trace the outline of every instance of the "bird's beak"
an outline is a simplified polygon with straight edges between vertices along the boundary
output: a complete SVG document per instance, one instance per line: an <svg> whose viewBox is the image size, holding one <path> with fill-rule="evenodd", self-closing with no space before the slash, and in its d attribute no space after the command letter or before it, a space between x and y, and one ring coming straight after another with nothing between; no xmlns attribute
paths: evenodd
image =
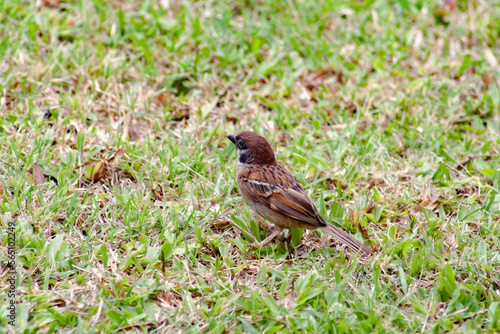
<svg viewBox="0 0 500 334"><path fill-rule="evenodd" d="M235 145L236 143L236 135L232 134L228 135L227 138L233 142Z"/></svg>

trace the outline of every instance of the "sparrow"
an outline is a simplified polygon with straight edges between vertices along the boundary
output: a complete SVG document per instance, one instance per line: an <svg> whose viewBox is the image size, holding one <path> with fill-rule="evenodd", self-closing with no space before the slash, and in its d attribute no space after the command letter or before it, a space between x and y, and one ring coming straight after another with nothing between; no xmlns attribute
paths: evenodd
<svg viewBox="0 0 500 334"><path fill-rule="evenodd" d="M355 251L367 256L373 254L373 250L343 230L325 221L311 200L307 195L299 181L293 176L281 165L277 163L274 152L266 139L258 134L248 131L236 135L232 134L226 137L236 145L238 159L237 170L237 181L240 192L244 200L255 214L269 221L274 224L275 230L257 246L261 247L269 243L285 229L298 228L313 230L319 229L329 234Z"/></svg>

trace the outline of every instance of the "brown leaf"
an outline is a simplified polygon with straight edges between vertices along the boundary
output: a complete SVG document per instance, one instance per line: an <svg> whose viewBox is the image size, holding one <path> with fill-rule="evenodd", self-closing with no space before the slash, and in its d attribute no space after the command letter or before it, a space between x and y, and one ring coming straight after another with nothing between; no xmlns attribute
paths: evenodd
<svg viewBox="0 0 500 334"><path fill-rule="evenodd" d="M423 210L421 209L425 208L431 211L435 209L438 204L437 200L438 201L441 195L438 193L433 195L429 198L423 200L411 210L414 212L417 212Z"/></svg>
<svg viewBox="0 0 500 334"><path fill-rule="evenodd" d="M57 306L62 307L66 306L66 304L67 304L65 300L61 298L58 298L51 301L52 304L53 302L53 306Z"/></svg>
<svg viewBox="0 0 500 334"><path fill-rule="evenodd" d="M311 91L315 90L322 84L330 83L334 81L341 83L343 86L344 82L342 73L336 71L332 68L327 68L314 72L310 73L306 75L302 75L301 80L305 88Z"/></svg>
<svg viewBox="0 0 500 334"><path fill-rule="evenodd" d="M172 291L167 292L164 290L160 290L160 292L158 295L157 299L161 302L161 306L171 307L174 306L175 295L171 292Z"/></svg>
<svg viewBox="0 0 500 334"><path fill-rule="evenodd" d="M221 221L216 221L215 224L217 228L223 230L228 228L231 224L230 222L219 220Z"/></svg>
<svg viewBox="0 0 500 334"><path fill-rule="evenodd" d="M106 178L106 174L108 169L108 165L106 161L99 161L93 166L91 178L94 182L98 181L102 179Z"/></svg>
<svg viewBox="0 0 500 334"><path fill-rule="evenodd" d="M358 223L357 225L357 220L358 216L356 211L352 210L350 212L350 220L351 226L357 227Z"/></svg>
<svg viewBox="0 0 500 334"><path fill-rule="evenodd" d="M232 124L236 124L238 120L236 117L234 117L226 115L226 121L232 123Z"/></svg>
<svg viewBox="0 0 500 334"><path fill-rule="evenodd" d="M449 13L453 11L457 8L457 0L445 0L444 3L444 10Z"/></svg>
<svg viewBox="0 0 500 334"><path fill-rule="evenodd" d="M286 146L288 143L288 138L291 136L285 133L282 133L277 137L275 142L282 144Z"/></svg>
<svg viewBox="0 0 500 334"><path fill-rule="evenodd" d="M369 236L366 228L360 223L358 224L357 225L358 229L361 234L368 238Z"/></svg>
<svg viewBox="0 0 500 334"><path fill-rule="evenodd" d="M34 180L35 185L43 184L45 182L45 178L42 170L40 166L36 164L35 164L33 168L33 172Z"/></svg>
<svg viewBox="0 0 500 334"><path fill-rule="evenodd" d="M38 0L36 3L36 8L38 9L42 7L46 7L57 8L60 4L61 1L59 0Z"/></svg>
<svg viewBox="0 0 500 334"><path fill-rule="evenodd" d="M435 194L429 198L429 203L426 208L432 211L438 205L437 201L439 200L440 196L440 194L438 193L436 194Z"/></svg>
<svg viewBox="0 0 500 334"><path fill-rule="evenodd" d="M129 140L132 142L136 141L140 139L143 133L143 132L140 126L138 125L131 125L133 126L129 127L128 132Z"/></svg>
<svg viewBox="0 0 500 334"><path fill-rule="evenodd" d="M157 105L160 106L168 107L171 103L172 100L174 96L174 94L170 92L164 92L152 97L152 102Z"/></svg>
<svg viewBox="0 0 500 334"><path fill-rule="evenodd" d="M173 114L173 118L171 118L175 121L180 121L185 119L189 119L190 115L190 110L189 106L185 105L175 105L171 112Z"/></svg>
<svg viewBox="0 0 500 334"><path fill-rule="evenodd" d="M163 201L163 198L164 192L162 187L159 183L156 189L151 189L151 190L153 194L153 198L154 200Z"/></svg>
<svg viewBox="0 0 500 334"><path fill-rule="evenodd" d="M125 147L121 147L109 160L108 158L108 162L109 166L114 167L118 164L121 158L123 157L126 150L126 148Z"/></svg>

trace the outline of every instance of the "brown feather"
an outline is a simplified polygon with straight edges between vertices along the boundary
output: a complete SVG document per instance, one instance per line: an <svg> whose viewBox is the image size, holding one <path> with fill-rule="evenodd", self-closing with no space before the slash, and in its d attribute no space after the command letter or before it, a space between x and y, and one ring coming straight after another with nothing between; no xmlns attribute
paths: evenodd
<svg viewBox="0 0 500 334"><path fill-rule="evenodd" d="M278 212L288 217L302 221L311 225L310 229L326 226L326 224L320 216L315 206L305 193L297 180L280 165L276 163L267 168L267 171L260 168L247 167L239 176L243 190L247 194L251 194L252 200L257 201ZM273 172L277 175L281 176L282 184L278 183L276 178L268 180L263 172Z"/></svg>
<svg viewBox="0 0 500 334"><path fill-rule="evenodd" d="M245 142L246 146L251 153L251 158L248 163L239 163L237 170L237 180L240 191L244 199L250 206L254 212L275 224L279 229L296 227L308 229L321 229L345 244L352 249L368 256L373 253L371 249L341 229L334 226L323 219L314 204L307 195L298 180L294 177L282 166L277 163L273 150L265 138L254 133L245 131L236 136L232 135L227 137L236 144L236 139L241 139ZM265 242L270 241L275 235L271 235Z"/></svg>
<svg viewBox="0 0 500 334"><path fill-rule="evenodd" d="M373 254L372 249L356 239L343 230L329 223L327 223L325 227L321 228L321 229L329 234L339 241L343 242L347 246L355 251L360 252L367 256Z"/></svg>

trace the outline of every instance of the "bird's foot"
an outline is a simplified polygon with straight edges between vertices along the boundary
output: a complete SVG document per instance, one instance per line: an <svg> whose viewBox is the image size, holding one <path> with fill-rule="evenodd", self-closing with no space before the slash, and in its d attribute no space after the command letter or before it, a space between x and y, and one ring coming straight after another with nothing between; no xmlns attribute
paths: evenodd
<svg viewBox="0 0 500 334"><path fill-rule="evenodd" d="M282 232L283 228L278 227L274 225L274 231L266 238L262 241L260 242L256 242L249 244L246 245L249 247L260 248L266 245L270 242L277 236Z"/></svg>
<svg viewBox="0 0 500 334"><path fill-rule="evenodd" d="M264 229L268 231L274 231L276 228L274 224L271 224L263 221L259 219L258 223L259 223L260 226Z"/></svg>

